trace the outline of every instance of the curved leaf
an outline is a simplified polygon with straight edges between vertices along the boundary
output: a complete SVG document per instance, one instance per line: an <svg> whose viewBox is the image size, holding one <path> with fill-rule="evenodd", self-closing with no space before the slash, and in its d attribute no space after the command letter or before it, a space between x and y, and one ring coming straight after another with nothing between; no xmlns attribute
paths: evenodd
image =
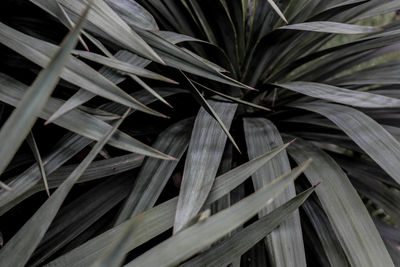
<svg viewBox="0 0 400 267"><path fill-rule="evenodd" d="M329 119L333 122L340 128L381 167L394 179L400 184L400 142L395 139L391 134L375 121L360 111L352 108L340 105L327 103L320 101L322 102L294 104L293 107L304 109L321 114Z"/></svg>
<svg viewBox="0 0 400 267"><path fill-rule="evenodd" d="M298 139L288 149L289 154L294 158L296 162L301 162L311 157L313 161L308 169L305 170L305 175L311 183L316 183L321 182L321 185L317 187L316 193L328 218L331 223L349 261L352 266L394 266L391 259L379 234L365 206L356 191L351 184L346 175L335 162L335 161L324 152L308 142Z"/></svg>

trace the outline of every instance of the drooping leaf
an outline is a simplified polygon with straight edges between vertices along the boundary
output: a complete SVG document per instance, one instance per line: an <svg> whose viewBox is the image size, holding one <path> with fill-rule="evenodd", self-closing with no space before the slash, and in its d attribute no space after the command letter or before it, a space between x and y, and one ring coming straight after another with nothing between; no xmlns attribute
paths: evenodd
<svg viewBox="0 0 400 267"><path fill-rule="evenodd" d="M352 266L394 266L391 259L379 234L365 206L356 191L351 184L346 175L335 162L335 161L324 152L308 142L298 139L288 149L289 154L294 158L296 162L302 162L310 157L314 160L305 171L305 175L311 183L316 183L321 182L321 185L316 189L316 193L329 220L332 225L346 255L349 261Z"/></svg>
<svg viewBox="0 0 400 267"><path fill-rule="evenodd" d="M400 143L391 134L375 121L360 111L352 108L340 105L323 102L317 102L313 103L304 103L292 105L293 107L297 107L321 114L333 122L340 128L381 167L394 179L400 184L400 165L397 163L400 162Z"/></svg>

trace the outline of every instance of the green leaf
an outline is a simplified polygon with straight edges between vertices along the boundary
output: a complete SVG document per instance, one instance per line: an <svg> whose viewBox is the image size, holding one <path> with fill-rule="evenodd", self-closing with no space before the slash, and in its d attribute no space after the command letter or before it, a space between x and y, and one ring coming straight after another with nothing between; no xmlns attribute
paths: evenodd
<svg viewBox="0 0 400 267"><path fill-rule="evenodd" d="M0 257L4 259L3 264L6 266L24 266L44 235L57 213L67 195L75 183L107 142L110 137L114 134L116 130L128 113L127 111L122 118L98 141L88 155L68 177L53 194L24 225L5 246L0 252Z"/></svg>
<svg viewBox="0 0 400 267"><path fill-rule="evenodd" d="M400 143L391 134L375 121L360 111L352 108L340 105L327 103L322 101L321 102L294 104L291 106L307 110L318 113L326 117L333 122L344 132L380 166L394 179L400 184L400 165L397 163L400 162Z"/></svg>
<svg viewBox="0 0 400 267"><path fill-rule="evenodd" d="M275 266L287 267L292 266L306 266L306 262L299 213L296 212L286 220L279 228L275 230L265 239L265 243L269 252L271 264ZM249 158L252 159L260 155L268 152L284 144L278 130L269 120L262 118L245 118L243 125ZM271 182L274 178L290 171L290 162L285 151L275 157L256 172L252 176L253 185L256 190ZM267 208L262 210L259 214L261 218L296 195L294 184L289 184L285 191L276 198ZM281 249L283 245L287 249Z"/></svg>
<svg viewBox="0 0 400 267"><path fill-rule="evenodd" d="M182 267L197 266L227 266L233 258L239 257L255 245L277 227L286 220L288 216L294 212L314 191L315 187L313 187L298 195L261 218L260 219L244 229L236 233L222 242L212 247L204 252L181 265Z"/></svg>
<svg viewBox="0 0 400 267"><path fill-rule="evenodd" d="M42 71L24 95L17 107L2 126L0 133L0 159L0 174L3 172L17 151L23 141L28 134L30 130L54 89L58 82L60 74L68 60L71 51L77 42L80 31L85 23L89 8L86 8L79 22L71 32L64 39L59 50L54 55L48 66ZM5 29L0 26L0 32Z"/></svg>
<svg viewBox="0 0 400 267"><path fill-rule="evenodd" d="M297 81L295 82L286 83L280 84L274 84L277 86L306 95L316 98L357 107L370 108L400 108L400 99L385 96L361 91L351 90L320 83Z"/></svg>
<svg viewBox="0 0 400 267"><path fill-rule="evenodd" d="M217 121L203 108L201 108L196 118L186 158L179 198L178 206L175 220L174 229L175 233L183 228L186 223L200 211L212 187L223 153L227 137ZM226 124L229 129L232 122L237 106L236 104L213 101L209 101L208 105L215 115L219 117L221 122Z"/></svg>
<svg viewBox="0 0 400 267"><path fill-rule="evenodd" d="M307 22L289 25L284 26L277 28L283 30L294 30L307 31L327 33L344 34L360 34L373 33L379 31L380 29L375 27L367 26L354 25L342 23L327 21L314 21L312 22Z"/></svg>
<svg viewBox="0 0 400 267"><path fill-rule="evenodd" d="M116 226L129 218L133 217L150 208L153 207L181 158L186 150L189 143L193 122L193 118L189 118L174 124L160 134L153 146L156 149L160 149L177 158L175 161L167 161L150 158L146 159L137 177L132 191L121 210L115 223Z"/></svg>
<svg viewBox="0 0 400 267"><path fill-rule="evenodd" d="M162 233L172 227L174 222L174 218L178 201L178 196L142 213L117 226L85 243L81 246L64 255L50 263L49 266L85 266L92 263L103 251L107 249L110 244L109 240L117 236L129 226L128 222L137 221L137 228L133 229L133 233L129 248L126 252L139 246L154 237ZM212 188L204 205L208 205L212 203L227 194L245 181L251 175L280 152L286 148L289 144L287 144L248 162L216 178Z"/></svg>
<svg viewBox="0 0 400 267"><path fill-rule="evenodd" d="M227 209L222 211L179 232L138 257L126 265L127 267L134 266L174 266L188 258L224 236L245 222L253 216L269 203L286 188L288 184L294 180L297 176L301 174L301 167L276 179L271 183L265 186L251 195Z"/></svg>
<svg viewBox="0 0 400 267"><path fill-rule="evenodd" d="M305 175L311 183L316 183L321 182L321 185L316 189L316 193L329 220L332 225L346 255L349 261L352 266L394 266L391 259L379 234L365 206L345 174L335 162L335 161L324 152L308 142L298 139L288 149L289 154L294 158L296 162L301 162L311 157L313 161L308 169L305 170Z"/></svg>

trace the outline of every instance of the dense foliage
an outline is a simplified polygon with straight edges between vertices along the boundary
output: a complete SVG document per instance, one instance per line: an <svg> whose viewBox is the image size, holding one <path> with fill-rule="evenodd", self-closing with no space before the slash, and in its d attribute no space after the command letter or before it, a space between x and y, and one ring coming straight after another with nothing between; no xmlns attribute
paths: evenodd
<svg viewBox="0 0 400 267"><path fill-rule="evenodd" d="M399 0L212 0L3 0L0 4L0 119L0 194L1 236L4 246L0 251L0 266L275 266L279 267L302 266L400 266L400 122L400 62L388 56L400 50L400 21L393 15L389 22L380 26L365 25L365 20L400 10ZM339 42L332 41L343 35L352 37Z"/></svg>

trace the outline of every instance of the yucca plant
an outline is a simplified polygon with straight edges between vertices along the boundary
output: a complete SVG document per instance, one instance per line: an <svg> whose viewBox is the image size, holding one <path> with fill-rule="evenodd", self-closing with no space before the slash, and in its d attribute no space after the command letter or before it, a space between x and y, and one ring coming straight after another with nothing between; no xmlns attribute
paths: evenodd
<svg viewBox="0 0 400 267"><path fill-rule="evenodd" d="M400 192L400 127L398 117L400 106L400 63L394 59L400 48L400 21L396 19L382 26L368 26L368 19L400 10L399 0L264 0L174 0L3 0L1 4L0 40L1 46L0 94L2 127L0 131L0 205L2 241L5 245L0 251L0 266L282 266L400 266ZM345 40L334 41L344 35L352 37Z"/></svg>

